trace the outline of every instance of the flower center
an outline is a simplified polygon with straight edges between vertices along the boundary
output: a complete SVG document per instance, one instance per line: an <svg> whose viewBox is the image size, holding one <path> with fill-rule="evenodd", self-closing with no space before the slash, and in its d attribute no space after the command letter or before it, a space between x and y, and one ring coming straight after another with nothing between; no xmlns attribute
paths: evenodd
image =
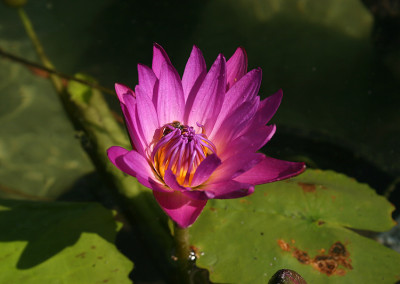
<svg viewBox="0 0 400 284"><path fill-rule="evenodd" d="M204 133L204 128L202 132L197 134L192 126L183 125L177 121L173 121L173 122L165 125L161 128L160 135L160 139L156 143L151 154L151 160L155 171L160 178L160 179L164 180L165 171L169 169L173 172L176 177L179 184L183 186L190 187L193 176L198 166L209 154L216 153L216 149L214 145L207 137Z"/></svg>

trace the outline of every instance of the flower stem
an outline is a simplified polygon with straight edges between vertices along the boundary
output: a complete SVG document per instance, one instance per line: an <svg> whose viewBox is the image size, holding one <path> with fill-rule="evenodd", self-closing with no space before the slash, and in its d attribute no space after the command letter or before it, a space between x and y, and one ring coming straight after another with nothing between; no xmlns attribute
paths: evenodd
<svg viewBox="0 0 400 284"><path fill-rule="evenodd" d="M182 228L174 222L174 238L176 254L180 279L180 283L190 283L190 278L191 262L189 258L191 252L189 240L189 228Z"/></svg>
<svg viewBox="0 0 400 284"><path fill-rule="evenodd" d="M56 74L50 74L49 78L53 84L61 101L62 105L81 139L82 145L100 174L113 184L116 189L115 193L120 200L125 213L131 221L135 218L139 231L146 237L142 239L147 243L150 254L154 257L154 261L164 275L169 275L170 267L163 258L160 258L160 251L169 251L172 246L172 238L165 227L159 207L155 203L149 190L143 188L135 179L128 177L110 163L106 154L106 149L113 145L122 145L126 147L130 144L125 132L120 128L105 100L101 93L97 90L91 90L90 102L77 102L71 99L71 94L66 86L64 86L60 77ZM22 8L18 8L18 13L29 37L43 65L48 69L55 70L51 62L46 55L43 47L35 32L33 25L28 16Z"/></svg>
<svg viewBox="0 0 400 284"><path fill-rule="evenodd" d="M38 55L40 59L45 67L50 69L54 69L53 65L46 55L44 51L43 47L40 42L33 27L32 23L25 12L23 8L18 8L18 13L27 33L27 34L31 40ZM61 93L63 89L62 81L61 80L58 76L52 74L51 73L50 78L57 92Z"/></svg>

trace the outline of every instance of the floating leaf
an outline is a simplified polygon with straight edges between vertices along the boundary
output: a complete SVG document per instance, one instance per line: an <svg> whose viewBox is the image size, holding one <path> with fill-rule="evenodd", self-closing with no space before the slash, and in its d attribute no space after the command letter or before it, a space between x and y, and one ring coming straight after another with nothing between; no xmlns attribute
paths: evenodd
<svg viewBox="0 0 400 284"><path fill-rule="evenodd" d="M375 241L356 233L352 229L375 231L384 231L389 229L395 224L390 215L394 208L387 200L377 194L369 187L343 175L329 171L307 170L304 174L292 179L260 186L256 188L255 193L249 197L235 200L211 200L200 217L190 230L192 244L200 256L197 262L198 266L209 270L211 281L221 283L266 283L278 269L290 269L296 271L309 283L394 283L400 279L400 254L381 245Z"/></svg>
<svg viewBox="0 0 400 284"><path fill-rule="evenodd" d="M121 227L115 220L112 212L95 203L53 203L1 200L0 201L0 283L127 283L131 283L128 277L133 265L128 259L119 252L113 243L117 232Z"/></svg>

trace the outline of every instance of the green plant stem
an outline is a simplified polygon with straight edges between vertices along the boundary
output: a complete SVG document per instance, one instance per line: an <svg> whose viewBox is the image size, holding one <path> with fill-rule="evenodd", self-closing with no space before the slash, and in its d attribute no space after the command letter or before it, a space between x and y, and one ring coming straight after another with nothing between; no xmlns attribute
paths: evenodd
<svg viewBox="0 0 400 284"><path fill-rule="evenodd" d="M191 262L189 258L191 252L189 240L189 229L179 227L174 221L174 235L175 251L175 255L177 259L179 274L180 278L179 280L181 284L190 283L190 278Z"/></svg>
<svg viewBox="0 0 400 284"><path fill-rule="evenodd" d="M166 259L170 257L168 253L172 247L172 240L167 228L165 215L161 214L149 190L143 188L134 178L127 176L110 162L105 151L111 146L118 145L129 148L130 144L125 132L119 126L101 93L97 90L87 87L91 97L87 102L72 99L71 94L63 84L61 79L55 74L50 74L50 79L56 90L63 107L74 126L81 141L82 146L98 171L116 190L115 194L124 207L124 212L130 220L135 219L135 224L143 235L150 255L153 256L154 262L164 275L168 275L170 268ZM30 21L23 9L19 8L18 13L29 37L31 40L42 63L45 67L54 70L53 65L46 55Z"/></svg>
<svg viewBox="0 0 400 284"><path fill-rule="evenodd" d="M18 13L27 33L27 34L31 40L38 55L42 63L45 67L50 69L54 69L53 65L46 55L42 46L35 32L32 24L30 20L25 12L23 8L18 8ZM53 74L50 74L50 78L54 86L58 93L61 93L63 89L62 80L57 76Z"/></svg>
<svg viewBox="0 0 400 284"><path fill-rule="evenodd" d="M0 55L1 55L8 59L22 64L28 67L38 69L50 74L54 74L58 77L70 81L75 81L84 84L108 94L115 96L117 94L112 90L110 89L100 85L93 82L91 82L66 74L59 72L56 70L49 68L28 60L7 52L0 48ZM23 18L26 22L26 15L24 15ZM32 30L31 27L30 30Z"/></svg>

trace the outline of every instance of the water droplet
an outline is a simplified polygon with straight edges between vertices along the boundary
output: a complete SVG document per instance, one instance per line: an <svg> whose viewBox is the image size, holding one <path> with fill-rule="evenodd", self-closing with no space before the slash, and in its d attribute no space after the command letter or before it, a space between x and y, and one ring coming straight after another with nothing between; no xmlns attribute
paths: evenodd
<svg viewBox="0 0 400 284"><path fill-rule="evenodd" d="M191 251L189 255L189 260L191 261L195 261L196 260L196 256L195 252Z"/></svg>

